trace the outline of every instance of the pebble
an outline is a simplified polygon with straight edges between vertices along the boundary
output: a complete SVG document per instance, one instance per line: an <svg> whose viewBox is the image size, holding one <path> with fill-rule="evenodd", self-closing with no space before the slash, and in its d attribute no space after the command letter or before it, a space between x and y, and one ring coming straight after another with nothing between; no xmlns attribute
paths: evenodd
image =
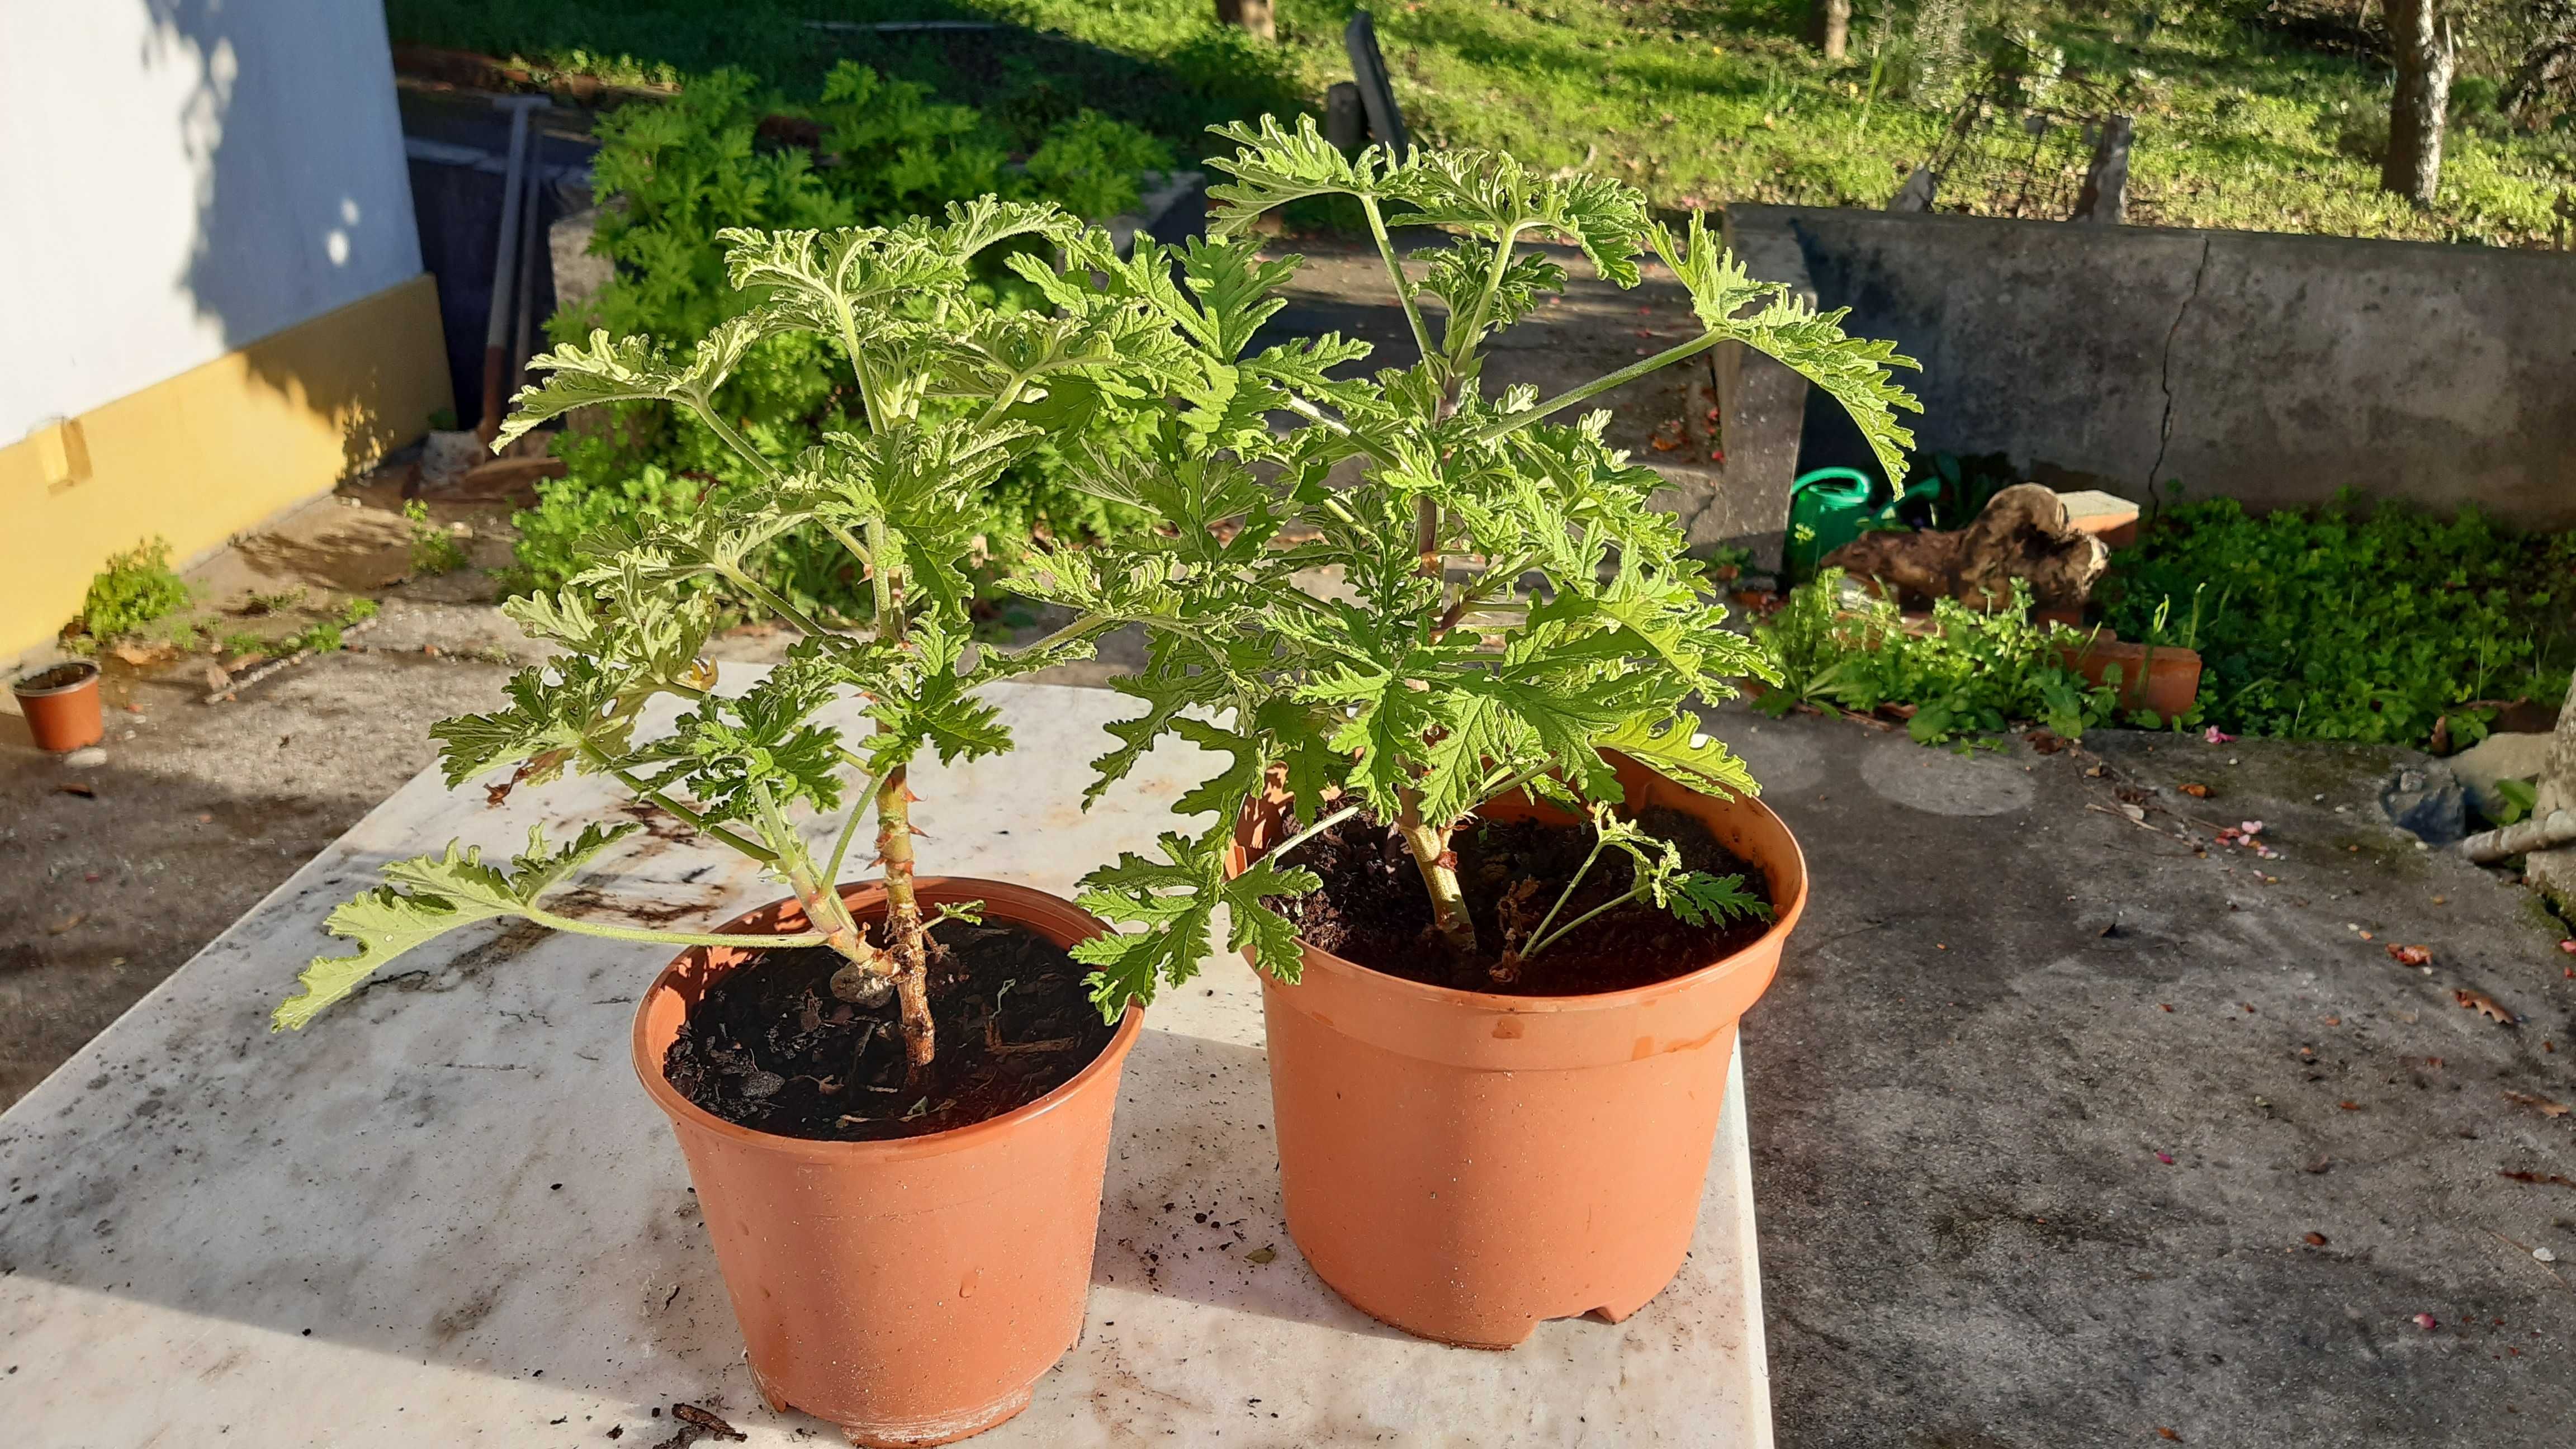
<svg viewBox="0 0 2576 1449"><path fill-rule="evenodd" d="M63 758L63 765L72 768L94 768L105 765L108 760L107 752L99 746L90 746L72 752Z"/></svg>

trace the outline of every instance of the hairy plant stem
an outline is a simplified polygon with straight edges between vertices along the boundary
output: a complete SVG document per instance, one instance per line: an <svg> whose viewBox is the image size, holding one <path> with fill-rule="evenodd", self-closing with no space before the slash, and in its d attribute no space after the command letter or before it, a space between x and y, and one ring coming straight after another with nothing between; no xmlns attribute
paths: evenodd
<svg viewBox="0 0 2576 1449"><path fill-rule="evenodd" d="M1374 196L1358 195L1380 257L1389 272L1420 356L1427 361L1439 355L1433 347L1427 328L1414 299L1412 286L1394 252L1388 231Z"/></svg>
<svg viewBox="0 0 2576 1449"><path fill-rule="evenodd" d="M937 1042L927 994L927 937L914 887L915 866L909 810L908 767L895 766L878 787L876 805L879 828L878 842L888 906L884 929L893 963L893 979L898 996L908 1065L915 1076L933 1060Z"/></svg>
<svg viewBox="0 0 2576 1449"><path fill-rule="evenodd" d="M861 931L834 883L821 880L805 844L764 784L754 779L749 788L760 814L761 830L775 857L774 868L780 871L811 923L822 929L822 943L849 960L865 966L877 954Z"/></svg>
<svg viewBox="0 0 2576 1449"><path fill-rule="evenodd" d="M1548 928L1598 860L1607 842L1596 835L1593 847L1551 907L1532 932L1528 950L1517 953L1523 961L1534 956L1555 938L1548 935ZM1579 921L1567 925L1570 931Z"/></svg>
<svg viewBox="0 0 2576 1449"><path fill-rule="evenodd" d="M1436 930L1465 958L1472 958L1478 946L1473 922L1469 916L1457 874L1455 857L1449 848L1447 827L1426 823L1420 812L1420 794L1408 789L1399 792L1400 808L1395 825L1410 851L1430 897Z"/></svg>
<svg viewBox="0 0 2576 1449"><path fill-rule="evenodd" d="M1713 347L1727 338L1724 332L1713 331L1639 361L1634 364L1499 419L1480 430L1476 437L1482 442L1491 442L1545 417Z"/></svg>
<svg viewBox="0 0 2576 1449"><path fill-rule="evenodd" d="M781 949L830 944L823 931L772 935L733 933L729 934L676 932L616 926L564 916L530 907L518 913L531 922L555 930L613 940L660 945Z"/></svg>

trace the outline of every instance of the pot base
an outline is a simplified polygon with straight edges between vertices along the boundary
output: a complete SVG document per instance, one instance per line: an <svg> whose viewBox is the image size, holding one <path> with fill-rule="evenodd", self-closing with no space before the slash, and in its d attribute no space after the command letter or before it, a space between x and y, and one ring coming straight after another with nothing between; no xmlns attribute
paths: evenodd
<svg viewBox="0 0 2576 1449"><path fill-rule="evenodd" d="M1288 1235L1320 1280L1348 1305L1380 1323L1415 1337L1456 1348L1492 1352L1509 1352L1523 1345L1542 1323L1561 1318L1588 1318L1614 1326L1635 1315L1662 1293L1679 1270L1679 1264L1643 1296L1621 1306L1604 1305L1552 1315L1513 1315L1435 1320L1403 1310L1373 1306L1366 1294L1352 1292L1320 1263L1298 1235L1292 1219Z"/></svg>
<svg viewBox="0 0 2576 1449"><path fill-rule="evenodd" d="M1033 1402L1034 1385L1023 1387L988 1404L930 1420L895 1423L844 1423L836 1424L850 1444L860 1449L921 1449L956 1442L987 1431L1017 1416ZM776 1391L755 1368L753 1377L765 1402L778 1413L804 1412Z"/></svg>

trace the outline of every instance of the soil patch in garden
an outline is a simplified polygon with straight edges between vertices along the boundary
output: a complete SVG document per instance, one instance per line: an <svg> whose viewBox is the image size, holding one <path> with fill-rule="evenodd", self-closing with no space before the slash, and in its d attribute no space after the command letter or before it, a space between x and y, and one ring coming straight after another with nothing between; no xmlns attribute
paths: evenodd
<svg viewBox="0 0 2576 1449"><path fill-rule="evenodd" d="M1074 1077L1107 1046L1115 1032L1088 999L1084 969L1055 944L1017 925L946 920L933 924L929 984L938 1053L920 1081L908 1086L896 1002L865 1009L834 998L827 983L844 959L824 947L767 952L713 985L685 1020L664 1061L667 1079L688 1100L729 1122L778 1135L820 1140L869 1141L921 1136L984 1121L1041 1098Z"/></svg>
<svg viewBox="0 0 2576 1449"><path fill-rule="evenodd" d="M1387 827L1364 812L1301 845L1290 860L1322 877L1322 888L1301 898L1273 900L1309 944L1378 971L1431 985L1508 995L1565 996L1625 990L1687 974L1750 945L1769 928L1767 919L1736 919L1719 926L1692 926L1645 900L1605 912L1521 964L1515 981L1496 982L1492 974L1507 944L1506 912L1511 918L1510 940L1524 940L1566 888L1595 842L1588 826L1535 821L1469 822L1452 837L1460 881L1479 938L1476 959L1463 959L1433 927L1430 901L1409 852ZM1658 807L1638 820L1649 833L1676 844L1687 868L1721 876L1741 876L1750 895L1771 904L1767 879L1686 813ZM1634 885L1634 865L1622 851L1606 849L1555 918L1560 924L1618 897Z"/></svg>

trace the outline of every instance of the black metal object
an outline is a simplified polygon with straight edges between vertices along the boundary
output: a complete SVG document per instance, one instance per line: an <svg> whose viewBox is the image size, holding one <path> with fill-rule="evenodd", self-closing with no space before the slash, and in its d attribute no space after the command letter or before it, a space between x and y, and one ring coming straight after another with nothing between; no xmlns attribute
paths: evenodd
<svg viewBox="0 0 2576 1449"><path fill-rule="evenodd" d="M1391 86L1391 82L1368 10L1355 11L1345 30L1345 48L1351 62L1370 134L1377 142L1399 157L1410 148L1409 136Z"/></svg>

